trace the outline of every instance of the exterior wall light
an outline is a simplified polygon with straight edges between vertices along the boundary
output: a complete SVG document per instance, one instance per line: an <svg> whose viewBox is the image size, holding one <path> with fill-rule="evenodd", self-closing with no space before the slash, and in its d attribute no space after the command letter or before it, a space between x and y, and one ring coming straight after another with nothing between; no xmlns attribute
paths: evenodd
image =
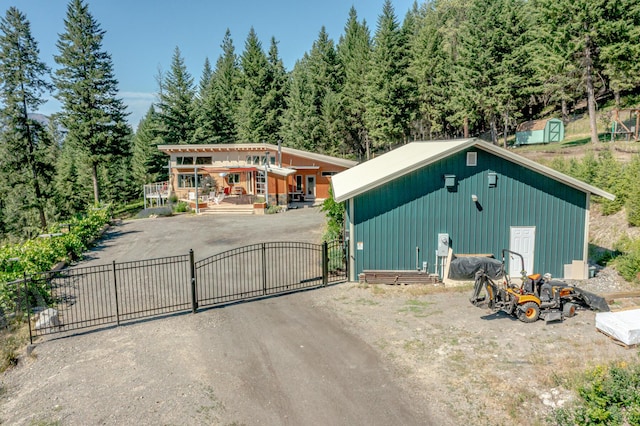
<svg viewBox="0 0 640 426"><path fill-rule="evenodd" d="M477 203L478 202L478 198L477 195L473 194L472 193L471 198L474 203Z"/></svg>

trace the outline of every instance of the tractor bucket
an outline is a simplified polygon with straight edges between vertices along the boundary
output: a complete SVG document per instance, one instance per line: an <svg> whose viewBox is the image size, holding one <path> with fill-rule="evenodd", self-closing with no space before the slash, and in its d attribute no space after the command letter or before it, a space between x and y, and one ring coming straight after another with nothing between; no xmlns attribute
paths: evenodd
<svg viewBox="0 0 640 426"><path fill-rule="evenodd" d="M608 304L604 298L595 294L579 288L574 287L574 292L580 296L585 305L589 307L590 309L602 312L609 312L610 310Z"/></svg>

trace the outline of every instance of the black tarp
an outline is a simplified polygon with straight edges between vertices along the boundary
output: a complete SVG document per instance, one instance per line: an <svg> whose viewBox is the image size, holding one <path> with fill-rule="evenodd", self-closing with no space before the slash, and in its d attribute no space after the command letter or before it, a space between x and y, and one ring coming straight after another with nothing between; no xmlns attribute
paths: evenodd
<svg viewBox="0 0 640 426"><path fill-rule="evenodd" d="M502 262L496 259L487 257L457 257L452 260L450 265L448 278L454 280L474 280L476 272L482 268L491 279L496 279L503 276Z"/></svg>

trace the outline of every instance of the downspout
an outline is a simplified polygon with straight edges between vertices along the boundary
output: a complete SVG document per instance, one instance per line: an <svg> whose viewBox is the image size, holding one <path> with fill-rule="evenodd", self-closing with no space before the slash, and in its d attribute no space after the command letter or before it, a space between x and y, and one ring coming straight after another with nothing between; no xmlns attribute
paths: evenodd
<svg viewBox="0 0 640 426"><path fill-rule="evenodd" d="M356 281L355 272L355 248L354 244L355 236L355 227L353 222L354 206L353 198L348 199L348 208L349 212L348 216L349 220L348 227L349 225L349 239L348 243L349 269L349 281L354 282Z"/></svg>

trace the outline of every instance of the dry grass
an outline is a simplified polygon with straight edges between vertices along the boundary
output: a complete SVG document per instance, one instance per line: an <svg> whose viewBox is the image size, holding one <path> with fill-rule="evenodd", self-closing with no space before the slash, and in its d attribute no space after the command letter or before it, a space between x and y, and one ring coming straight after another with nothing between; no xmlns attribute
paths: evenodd
<svg viewBox="0 0 640 426"><path fill-rule="evenodd" d="M20 353L23 352L29 341L29 332L26 323L16 321L9 325L7 328L0 331L0 374L18 363Z"/></svg>

